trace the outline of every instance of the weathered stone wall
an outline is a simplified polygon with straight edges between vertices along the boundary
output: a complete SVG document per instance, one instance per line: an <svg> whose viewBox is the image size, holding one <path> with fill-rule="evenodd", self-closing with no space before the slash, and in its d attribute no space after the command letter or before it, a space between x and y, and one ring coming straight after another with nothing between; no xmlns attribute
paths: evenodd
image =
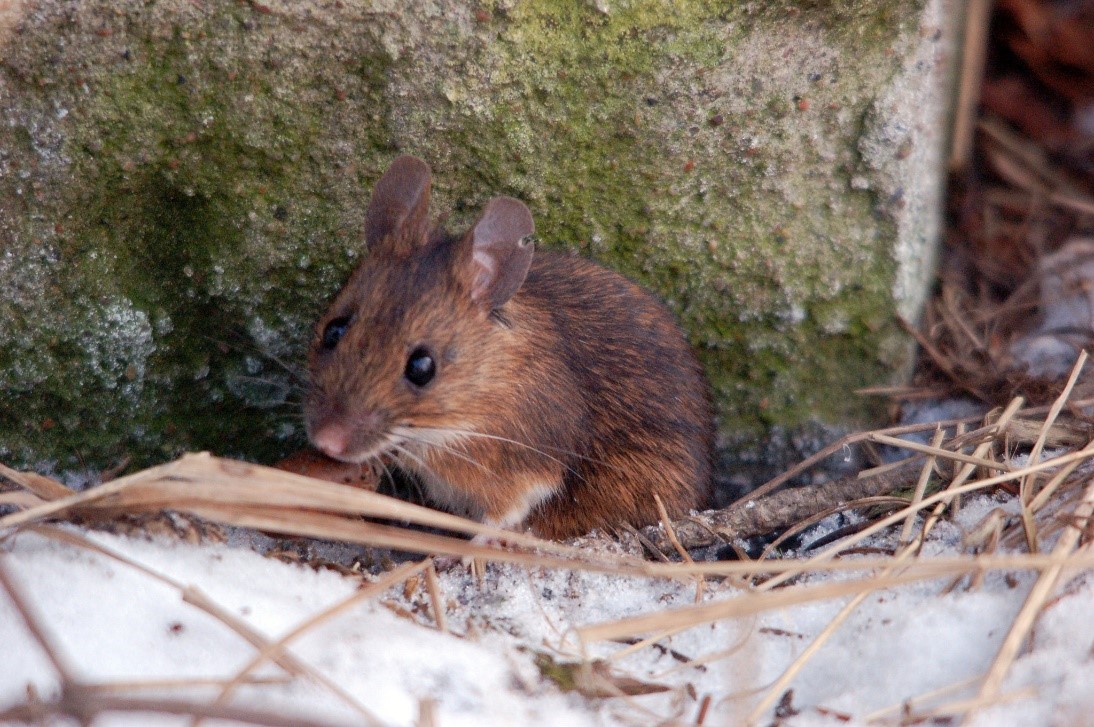
<svg viewBox="0 0 1094 727"><path fill-rule="evenodd" d="M758 457L774 464L797 444L809 448L815 432L862 423L874 412L852 389L900 377L910 351L894 315L916 316L933 262L948 32L937 0L861 0L755 3L653 2L301 2L55 1L6 5L0 23L0 458L100 463L126 452L151 460L191 447L268 459L301 442L289 368L298 367L311 322L361 254L362 215L370 186L396 152L419 154L436 170L435 211L450 211L449 226L466 224L486 198L505 192L530 203L542 244L572 246L660 291L688 330L715 386L729 462Z"/></svg>

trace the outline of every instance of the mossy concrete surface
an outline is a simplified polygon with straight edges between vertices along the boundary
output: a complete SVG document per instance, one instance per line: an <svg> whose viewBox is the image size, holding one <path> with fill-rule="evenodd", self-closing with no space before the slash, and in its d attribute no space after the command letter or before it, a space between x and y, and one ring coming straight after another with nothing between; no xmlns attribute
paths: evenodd
<svg viewBox="0 0 1094 727"><path fill-rule="evenodd" d="M9 4L0 27L0 457L14 461L101 464L128 454L144 462L194 448L267 460L301 444L295 377L312 321L363 252L362 218L370 186L396 153L415 153L435 168L435 211L450 211L448 226L465 225L490 195L511 193L531 205L542 245L574 247L659 291L690 333L715 389L728 464L754 460L775 466L818 434L870 422L877 405L851 391L901 377L910 351L895 315L916 316L933 263L949 35L940 0L848 0L757 3L568 1L294 2L88 1Z"/></svg>

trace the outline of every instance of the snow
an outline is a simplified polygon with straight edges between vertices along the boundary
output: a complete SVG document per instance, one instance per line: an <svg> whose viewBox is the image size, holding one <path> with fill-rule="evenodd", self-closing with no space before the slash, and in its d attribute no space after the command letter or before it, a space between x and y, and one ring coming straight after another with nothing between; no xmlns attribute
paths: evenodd
<svg viewBox="0 0 1094 727"><path fill-rule="evenodd" d="M400 585L310 629L289 646L292 653L350 693L387 725L418 725L422 700L433 700L438 725L575 725L654 724L673 718L693 724L704 694L714 697L705 724L740 724L769 686L843 607L845 600L814 603L694 628L617 659L625 644L579 643L573 628L693 603L695 583L491 564L481 582L461 567L440 574L451 635L435 629L425 587L410 591ZM800 727L865 724L872 712L888 708L887 723L897 723L901 702L985 674L1035 578L1030 573L990 573L973 589L966 581L946 593L947 579L873 592L791 682L793 715L779 724ZM184 601L179 589L113 558L25 531L0 543L0 562L76 677L92 682L230 678L254 656L256 649L224 624ZM275 639L356 591L359 578L262 556L238 536L228 544L197 544L89 532L66 527L183 585L191 586L268 638ZM1032 687L1032 695L976 711L969 725L1094 725L1094 576L1071 573L1039 617L1030 640L1004 683L1004 696ZM59 680L7 597L0 597L0 709L25 701L29 684L45 701L56 696ZM325 687L299 678L242 687L231 704L338 724L361 724L361 717ZM563 692L539 673L537 653L561 662L610 657L613 673L672 688L646 696L594 699ZM961 553L962 536L996 508L1016 513L1014 502L984 495L966 502L953 522L940 522L925 550L925 557ZM96 725L186 724L179 716L104 714ZM137 692L212 701L220 691L207 685ZM707 581L705 600L732 598L742 592L728 581ZM806 584L856 576L839 573L809 575ZM972 688L945 694L943 702L976 696ZM266 663L256 673L269 677L283 675L281 668ZM701 666L681 662L677 655L695 659L721 655ZM871 543L891 544L891 533Z"/></svg>

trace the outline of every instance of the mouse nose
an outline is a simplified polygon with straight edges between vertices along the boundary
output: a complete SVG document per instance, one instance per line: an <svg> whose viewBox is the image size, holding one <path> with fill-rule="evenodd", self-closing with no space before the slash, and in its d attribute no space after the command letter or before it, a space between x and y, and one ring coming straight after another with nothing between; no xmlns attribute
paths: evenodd
<svg viewBox="0 0 1094 727"><path fill-rule="evenodd" d="M348 448L351 435L349 428L344 424L332 422L324 425L313 433L312 439L315 446L328 456L335 458L345 454Z"/></svg>

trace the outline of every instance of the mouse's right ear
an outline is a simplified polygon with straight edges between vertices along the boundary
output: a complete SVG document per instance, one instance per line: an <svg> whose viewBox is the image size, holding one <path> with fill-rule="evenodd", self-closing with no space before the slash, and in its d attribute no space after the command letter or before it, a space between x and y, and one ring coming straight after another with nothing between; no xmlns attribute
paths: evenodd
<svg viewBox="0 0 1094 727"><path fill-rule="evenodd" d="M534 234L534 221L526 204L512 197L495 197L488 202L482 214L465 239L471 242L464 250L470 253L465 270L469 273L471 298L484 304L486 308L492 310L501 306L511 298L524 282L532 260L534 247L528 237Z"/></svg>
<svg viewBox="0 0 1094 727"><path fill-rule="evenodd" d="M431 173L429 166L422 160L412 156L404 155L395 159L376 184L369 205L366 217L365 236L370 252L383 248L398 254L405 254L427 239L430 229L428 212L430 199Z"/></svg>

